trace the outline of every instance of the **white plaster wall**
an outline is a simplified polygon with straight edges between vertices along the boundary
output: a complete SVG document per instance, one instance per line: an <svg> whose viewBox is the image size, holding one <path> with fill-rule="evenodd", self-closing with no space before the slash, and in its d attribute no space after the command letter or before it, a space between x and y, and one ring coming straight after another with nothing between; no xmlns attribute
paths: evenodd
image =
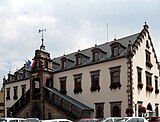
<svg viewBox="0 0 160 122"><path fill-rule="evenodd" d="M54 87L58 89L59 91L60 87L59 78L62 77L67 76L67 81L66 85L67 89L67 94L72 97L93 108L94 109L95 108L95 104L93 103L105 102L104 107L104 115L105 117L109 117L111 115L110 110L110 102L122 101L121 106L122 104L122 110L121 112L122 116L126 116L125 114L125 110L127 103L127 95L126 91L127 79L127 72L126 59L124 58L122 59L120 59L112 61L102 63L94 65L81 68L79 68L58 73L55 73L54 76ZM112 90L109 88L110 84L110 67L121 66L121 71L120 76L122 87L119 89L114 89ZM100 84L100 92L96 91L97 92L92 92L90 91L91 83L90 71L94 71L96 70L100 70L100 80L99 78ZM78 74L79 74L82 73L82 87L83 91L82 94L75 94L73 93L74 87L74 79L73 75Z"/></svg>
<svg viewBox="0 0 160 122"><path fill-rule="evenodd" d="M151 47L150 42L149 40L150 49L149 47L149 52L151 52L151 62L153 65L154 66L150 69L146 67L146 58L145 54L146 44L146 40L148 40L148 36L147 34L143 41L140 45L138 49L138 51L136 51L136 55L133 58L133 74L134 90L134 98L133 96L134 103L137 103L137 101L143 101L143 106L147 107L148 103L151 103L153 111L154 109L155 111L155 103L159 103L160 105L160 97L159 93L157 96L155 93L155 76L157 76L158 77L158 81L159 81L159 72L158 67L156 63L156 59L155 59L153 50L152 49L152 45ZM152 83L153 91L151 93L147 92L146 91L146 75L145 71L147 71L151 73L152 73ZM142 77L143 89L141 90L140 91L137 87L137 81L138 83L137 78L138 80L137 73L137 66L141 68L142 68ZM159 85L158 86L160 89Z"/></svg>
<svg viewBox="0 0 160 122"><path fill-rule="evenodd" d="M10 107L21 97L22 93L22 87L20 86L25 85L26 85L26 90L27 92L29 88L30 90L30 79L26 79L28 80L24 80L19 82L12 82L14 83L10 82L10 84L6 84L5 87L5 98L7 95L7 88L10 88L10 100L6 100L6 97L5 99L5 115L7 115L7 109L6 108L9 107ZM17 86L18 86L18 99L16 100L13 99L14 93L14 87Z"/></svg>

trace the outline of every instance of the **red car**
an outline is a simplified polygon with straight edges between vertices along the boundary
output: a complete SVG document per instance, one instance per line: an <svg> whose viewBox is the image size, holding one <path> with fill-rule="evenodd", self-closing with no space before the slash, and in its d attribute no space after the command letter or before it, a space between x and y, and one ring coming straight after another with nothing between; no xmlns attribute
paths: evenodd
<svg viewBox="0 0 160 122"><path fill-rule="evenodd" d="M152 117L148 117L147 120L150 122L160 122L160 116L150 116Z"/></svg>

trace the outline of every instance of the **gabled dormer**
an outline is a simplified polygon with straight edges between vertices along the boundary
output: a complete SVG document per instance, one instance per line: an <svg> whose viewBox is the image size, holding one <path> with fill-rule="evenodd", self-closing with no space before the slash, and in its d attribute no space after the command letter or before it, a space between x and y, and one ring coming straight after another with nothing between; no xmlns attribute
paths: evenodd
<svg viewBox="0 0 160 122"><path fill-rule="evenodd" d="M15 79L15 80L19 80L23 78L23 74L21 72L17 71L14 73Z"/></svg>
<svg viewBox="0 0 160 122"><path fill-rule="evenodd" d="M124 51L125 48L127 48L120 43L118 42L114 42L110 45L111 47L111 57L114 57L120 55L122 51Z"/></svg>
<svg viewBox="0 0 160 122"><path fill-rule="evenodd" d="M65 55L60 59L61 61L61 69L64 69L70 67L74 62L74 61L69 59L65 57Z"/></svg>
<svg viewBox="0 0 160 122"><path fill-rule="evenodd" d="M89 57L81 53L80 52L79 50L77 54L75 54L76 62L75 66L76 65L80 65L85 63L89 58Z"/></svg>
<svg viewBox="0 0 160 122"><path fill-rule="evenodd" d="M100 60L103 56L107 54L106 52L101 49L97 47L97 45L95 45L95 47L91 50L92 54L92 61L96 61Z"/></svg>
<svg viewBox="0 0 160 122"><path fill-rule="evenodd" d="M12 74L11 73L9 70L8 77L8 82L12 82L15 81L15 76Z"/></svg>

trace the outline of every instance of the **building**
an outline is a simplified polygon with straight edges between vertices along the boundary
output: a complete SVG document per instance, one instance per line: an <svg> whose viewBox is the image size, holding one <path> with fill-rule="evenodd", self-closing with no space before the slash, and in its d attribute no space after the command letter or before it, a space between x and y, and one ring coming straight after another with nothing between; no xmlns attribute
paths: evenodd
<svg viewBox="0 0 160 122"><path fill-rule="evenodd" d="M49 52L46 51L43 43L44 39L42 37L42 44L39 49L36 50L31 69L27 64L13 74L9 73L8 78L3 80L5 91L5 107L6 109L5 116L26 117L36 117L41 119L60 118L69 118L74 120L85 117L95 117L100 118L112 116L141 116L145 113L159 115L160 110L159 107L160 102L159 87L159 66L150 33L148 25L145 23L142 30L138 33L132 35L99 45L83 50L79 50L73 53L52 59Z"/></svg>
<svg viewBox="0 0 160 122"><path fill-rule="evenodd" d="M4 94L2 90L0 92L0 117L4 117Z"/></svg>

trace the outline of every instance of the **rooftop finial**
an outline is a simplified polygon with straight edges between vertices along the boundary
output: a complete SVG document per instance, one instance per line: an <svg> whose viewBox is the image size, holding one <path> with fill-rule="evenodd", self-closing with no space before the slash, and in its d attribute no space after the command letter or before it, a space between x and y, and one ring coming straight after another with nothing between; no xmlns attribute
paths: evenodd
<svg viewBox="0 0 160 122"><path fill-rule="evenodd" d="M39 30L39 34L40 33L42 32L42 40L41 38L42 43L40 47L40 50L45 50L45 47L43 43L44 39L43 40L43 31L46 31L46 29L43 29Z"/></svg>
<svg viewBox="0 0 160 122"><path fill-rule="evenodd" d="M145 22L143 26L146 30L147 29L150 27L147 25L147 22L145 18Z"/></svg>

